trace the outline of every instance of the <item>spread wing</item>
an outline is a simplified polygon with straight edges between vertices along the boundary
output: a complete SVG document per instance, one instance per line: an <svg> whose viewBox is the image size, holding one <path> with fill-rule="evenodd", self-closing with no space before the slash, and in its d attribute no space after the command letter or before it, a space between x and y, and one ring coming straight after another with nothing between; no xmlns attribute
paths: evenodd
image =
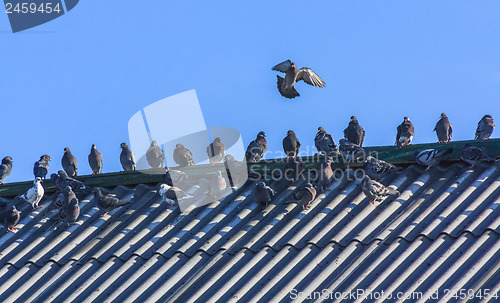
<svg viewBox="0 0 500 303"><path fill-rule="evenodd" d="M302 80L308 84L318 87L323 87L326 85L324 81L314 72L309 68L305 67L302 67L298 72L296 78L296 82Z"/></svg>
<svg viewBox="0 0 500 303"><path fill-rule="evenodd" d="M272 70L279 71L285 73L291 67L292 63L290 60L287 60L283 62L276 65L272 68Z"/></svg>

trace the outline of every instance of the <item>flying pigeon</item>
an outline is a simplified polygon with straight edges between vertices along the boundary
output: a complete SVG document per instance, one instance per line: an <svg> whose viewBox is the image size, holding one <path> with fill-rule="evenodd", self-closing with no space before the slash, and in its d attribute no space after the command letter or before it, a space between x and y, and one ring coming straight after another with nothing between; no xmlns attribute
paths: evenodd
<svg viewBox="0 0 500 303"><path fill-rule="evenodd" d="M159 190L158 189L158 193L163 200L163 201L168 203L170 207L175 205L174 201L176 201L186 196L187 196L187 194L179 188L174 186L170 186L166 184L162 183Z"/></svg>
<svg viewBox="0 0 500 303"><path fill-rule="evenodd" d="M292 99L301 95L296 91L294 84L299 81L302 80L308 84L318 87L323 87L327 84L314 72L310 68L304 67L298 70L295 64L289 60L287 60L273 67L272 70L282 72L286 74L284 78L277 76L277 83L278 89L281 95L287 98Z"/></svg>
<svg viewBox="0 0 500 303"><path fill-rule="evenodd" d="M211 178L210 183L210 194L214 199L218 199L222 198L223 193L227 186L226 180L225 180L220 171L216 171L218 172Z"/></svg>
<svg viewBox="0 0 500 303"><path fill-rule="evenodd" d="M42 198L44 194L44 189L41 183L42 183L42 178L38 177L34 180L33 187L29 189L28 190L25 194L21 195L21 196L24 200L32 205L33 210L39 209L40 207L38 204Z"/></svg>
<svg viewBox="0 0 500 303"><path fill-rule="evenodd" d="M194 165L193 157L191 151L188 149L182 144L176 144L176 148L174 149L173 156L174 161L181 167L184 167Z"/></svg>
<svg viewBox="0 0 500 303"><path fill-rule="evenodd" d="M399 171L399 168L392 164L386 162L382 160L377 159L371 156L367 156L365 161L364 170L366 174L367 175L371 178L376 180L381 179L391 172L394 172Z"/></svg>
<svg viewBox="0 0 500 303"><path fill-rule="evenodd" d="M295 134L293 130L288 130L287 135L283 140L283 148L287 157L295 157L298 155L299 149L301 145Z"/></svg>
<svg viewBox="0 0 500 303"><path fill-rule="evenodd" d="M245 156L247 161L253 162L257 162L261 160L263 157L267 149L267 145L266 136L265 132L262 131L258 133L257 138L250 143L247 148Z"/></svg>
<svg viewBox="0 0 500 303"><path fill-rule="evenodd" d="M255 198L258 203L264 207L268 207L266 206L275 198L276 194L276 192L270 187L265 184L265 182L261 181L256 184L256 187L254 192Z"/></svg>
<svg viewBox="0 0 500 303"><path fill-rule="evenodd" d="M307 183L301 188L295 191L294 192L292 196L295 200L299 201L298 204L302 205L302 209L306 210L310 208L312 203L315 198L317 193L315 188L314 187L311 183Z"/></svg>
<svg viewBox="0 0 500 303"><path fill-rule="evenodd" d="M362 182L362 190L365 195L371 199L370 204L375 204L375 201L380 201L385 197L389 195L397 195L401 194L397 190L387 187L380 183L374 180L371 180L369 176L365 175Z"/></svg>
<svg viewBox="0 0 500 303"><path fill-rule="evenodd" d="M495 127L495 124L491 115L485 115L479 122L477 128L475 136L475 140L485 140L489 139Z"/></svg>
<svg viewBox="0 0 500 303"><path fill-rule="evenodd" d="M365 130L360 126L356 117L355 116L351 116L351 118L347 128L344 131L344 138L353 143L361 147L363 143L365 134Z"/></svg>
<svg viewBox="0 0 500 303"><path fill-rule="evenodd" d="M404 117L404 120L401 125L400 124L397 128L396 144L398 147L402 147L410 145L412 141L412 139L414 135L414 128L409 118L410 117Z"/></svg>
<svg viewBox="0 0 500 303"><path fill-rule="evenodd" d="M225 158L224 164L233 186L239 187L245 183L247 183L246 182L248 178L247 166L245 162L240 162L234 159L235 158L231 155L226 155Z"/></svg>
<svg viewBox="0 0 500 303"><path fill-rule="evenodd" d="M216 137L212 143L208 145L206 151L209 158L209 160L210 164L221 163L223 161L225 153L225 146L222 142L220 137Z"/></svg>
<svg viewBox="0 0 500 303"><path fill-rule="evenodd" d="M347 163L353 162L355 160L360 157L364 157L365 156L365 152L363 148L362 148L358 145L351 142L345 139L340 139L339 142L339 150L344 159L347 160Z"/></svg>
<svg viewBox="0 0 500 303"><path fill-rule="evenodd" d="M448 143L451 141L452 135L452 126L448 119L447 115L443 112L440 119L437 123L434 129L438 138L439 143Z"/></svg>
<svg viewBox="0 0 500 303"><path fill-rule="evenodd" d="M19 222L20 218L20 212L18 211L14 205L10 206L12 207L8 207L0 213L0 223L10 232L18 229L14 226Z"/></svg>
<svg viewBox="0 0 500 303"><path fill-rule="evenodd" d="M326 156L334 154L339 152L336 144L334 140L330 134L326 132L324 128L322 127L318 127L318 132L315 137L314 140L318 153L322 153Z"/></svg>
<svg viewBox="0 0 500 303"><path fill-rule="evenodd" d="M122 149L120 156L120 162L125 172L126 171L134 171L136 168L136 162L134 153L129 149L129 146L125 143L121 143L120 146Z"/></svg>
<svg viewBox="0 0 500 303"><path fill-rule="evenodd" d="M299 178L301 174L305 171L305 166L300 157L296 157L294 158L287 158L287 162L284 167L284 177L285 177L287 181L296 182Z"/></svg>
<svg viewBox="0 0 500 303"><path fill-rule="evenodd" d="M100 189L96 187L92 191L94 195L94 199L97 201L97 205L99 209L104 211L104 213L100 216L104 216L108 213L117 208L131 203L131 201L127 200L122 200L115 197L111 194L104 195L102 194Z"/></svg>
<svg viewBox="0 0 500 303"><path fill-rule="evenodd" d="M164 166L164 155L163 151L160 146L159 146L155 140L152 140L151 144L146 153L146 158L151 168L163 168Z"/></svg>
<svg viewBox="0 0 500 303"><path fill-rule="evenodd" d="M329 157L325 159L325 162L321 163L320 168L318 174L318 189L320 193L324 193L327 189L333 179L333 171L331 167L331 163L333 162L333 158Z"/></svg>
<svg viewBox="0 0 500 303"><path fill-rule="evenodd" d="M415 152L415 157L416 161L419 165L426 166L427 166L426 171L430 168L439 164L441 160L443 160L445 156L453 152L453 148L447 148L449 149L442 150L434 149L430 149L424 150L420 152Z"/></svg>
<svg viewBox="0 0 500 303"><path fill-rule="evenodd" d="M64 189L63 193L65 201L63 206L59 212L59 216L60 220L65 221L69 227L74 224L78 218L80 213L80 209L78 204L78 200L76 196L69 186Z"/></svg>
<svg viewBox="0 0 500 303"><path fill-rule="evenodd" d="M73 156L69 148L65 146L64 150L64 154L61 160L62 166L64 170L69 175L67 176L71 177L77 176L77 161L76 157Z"/></svg>
<svg viewBox="0 0 500 303"><path fill-rule="evenodd" d="M73 191L75 191L81 189L85 189L86 187L82 182L68 176L66 172L64 170L60 170L59 169L58 174L53 174L51 175L51 179L59 190L62 192L66 186L70 186Z"/></svg>
<svg viewBox="0 0 500 303"><path fill-rule="evenodd" d="M48 155L42 155L39 161L35 162L34 166L33 171L35 178L39 177L43 179L45 179L49 171L49 162L47 161L51 161L51 157Z"/></svg>
<svg viewBox="0 0 500 303"><path fill-rule="evenodd" d="M96 175L101 174L103 164L102 155L97 149L95 144L92 144L91 150L88 156L88 161L92 171L92 175Z"/></svg>
<svg viewBox="0 0 500 303"><path fill-rule="evenodd" d="M0 184L2 184L3 185L5 180L10 174L11 173L13 160L12 159L10 156L7 156L2 159L0 167Z"/></svg>
<svg viewBox="0 0 500 303"><path fill-rule="evenodd" d="M463 147L461 155L461 159L466 162L470 164L472 168L473 167L481 163L482 162L486 162L490 163L495 162L495 159L491 157L487 154L486 153L483 148L476 147L472 146L468 143L466 143Z"/></svg>

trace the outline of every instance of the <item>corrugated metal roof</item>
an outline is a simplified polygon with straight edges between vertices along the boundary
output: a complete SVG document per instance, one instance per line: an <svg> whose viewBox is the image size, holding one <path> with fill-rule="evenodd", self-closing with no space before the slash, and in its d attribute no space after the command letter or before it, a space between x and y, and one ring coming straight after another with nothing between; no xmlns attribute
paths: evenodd
<svg viewBox="0 0 500 303"><path fill-rule="evenodd" d="M81 215L75 226L67 227L52 220L48 207L56 194L44 196L41 209L32 212L29 204L11 199L23 213L16 233L0 232L0 302L90 302L94 301L137 302L169 301L174 302L267 302L310 301L305 295L317 296L312 301L324 301L313 292L332 292L325 301L359 302L362 298L347 297L342 301L338 294L366 290L375 293L420 292L430 295L437 291L443 301L445 288L500 291L500 161L493 165L471 169L460 162L425 170L413 165L382 180L383 184L396 186L401 194L374 205L369 204L357 181L353 181L348 174L332 183L328 191L318 196L311 209L304 211L301 206L291 202L291 193L302 181L286 186L279 182L270 184L279 191L278 198L264 209L253 198L254 183L250 182L224 199L183 213L161 202L154 184L143 184L110 188L118 197L128 199L133 195L135 200L131 205L114 210L109 216L101 217L91 194L80 198ZM367 297L365 301L382 302L374 297ZM414 297L405 302L418 302ZM488 302L477 298L471 301ZM462 301L451 297L452 302Z"/></svg>

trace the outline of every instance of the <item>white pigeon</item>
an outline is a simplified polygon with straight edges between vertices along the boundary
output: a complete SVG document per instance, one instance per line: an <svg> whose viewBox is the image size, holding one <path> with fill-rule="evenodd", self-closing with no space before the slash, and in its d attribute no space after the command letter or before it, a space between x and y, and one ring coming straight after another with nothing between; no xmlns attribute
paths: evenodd
<svg viewBox="0 0 500 303"><path fill-rule="evenodd" d="M31 204L32 204L33 210L41 208L38 204L42 198L44 194L44 189L41 183L42 183L42 178L38 177L34 180L33 187L28 190L25 194L21 196L24 200Z"/></svg>
<svg viewBox="0 0 500 303"><path fill-rule="evenodd" d="M427 166L426 170L440 163L441 160L447 155L453 152L453 148L447 148L449 149L442 150L434 149L430 149L424 150L420 152L415 152L415 156L416 162L420 165Z"/></svg>

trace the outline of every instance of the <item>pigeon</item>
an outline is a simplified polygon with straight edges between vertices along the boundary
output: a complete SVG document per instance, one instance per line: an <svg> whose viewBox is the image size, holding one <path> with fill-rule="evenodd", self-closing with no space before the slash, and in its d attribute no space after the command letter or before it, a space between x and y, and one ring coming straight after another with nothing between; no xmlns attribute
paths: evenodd
<svg viewBox="0 0 500 303"><path fill-rule="evenodd" d="M165 183L169 185L170 186L175 186L179 187L183 184L187 182L189 179L186 173L181 171L167 169L166 175L165 178Z"/></svg>
<svg viewBox="0 0 500 303"><path fill-rule="evenodd" d="M245 184L248 178L247 166L245 162L240 162L236 160L232 155L226 155L224 163L225 167L231 182L232 182L232 186L240 187L241 185Z"/></svg>
<svg viewBox="0 0 500 303"><path fill-rule="evenodd" d="M305 166L300 157L297 157L293 158L287 158L287 162L284 167L284 174L286 181L297 182L300 176L305 170Z"/></svg>
<svg viewBox="0 0 500 303"><path fill-rule="evenodd" d="M266 206L274 199L276 195L276 191L275 191L270 187L265 184L265 182L261 181L256 184L256 187L254 193L256 201L257 202L264 207L268 207Z"/></svg>
<svg viewBox="0 0 500 303"><path fill-rule="evenodd" d="M164 155L163 151L160 146L159 146L155 140L152 140L151 144L146 153L146 158L151 168L163 168L164 166Z"/></svg>
<svg viewBox="0 0 500 303"><path fill-rule="evenodd" d="M383 198L389 195L394 195L396 196L400 194L397 190L387 187L380 183L374 180L371 180L369 176L365 175L362 181L362 190L365 195L371 199L369 203L371 204L375 204L375 201L379 201Z"/></svg>
<svg viewBox="0 0 500 303"><path fill-rule="evenodd" d="M131 203L131 201L127 200L122 200L117 198L111 194L104 195L102 194L100 189L96 187L92 191L94 195L94 199L97 201L97 205L99 209L104 211L104 213L100 216L104 216L113 210L117 208Z"/></svg>
<svg viewBox="0 0 500 303"><path fill-rule="evenodd" d="M64 150L64 154L61 160L62 166L64 170L69 175L67 176L71 177L77 176L77 161L76 157L73 156L69 148L65 146Z"/></svg>
<svg viewBox="0 0 500 303"><path fill-rule="evenodd" d="M273 67L272 70L282 72L286 74L284 78L277 76L277 83L278 89L281 95L287 98L292 99L301 95L296 91L294 84L299 81L302 80L308 84L318 87L322 88L326 85L324 81L314 72L310 68L304 67L298 70L295 64L289 60L287 60Z"/></svg>
<svg viewBox="0 0 500 303"><path fill-rule="evenodd" d="M287 132L287 136L283 139L283 148L287 157L295 157L298 155L299 149L301 145L294 132L294 131L290 130Z"/></svg>
<svg viewBox="0 0 500 303"><path fill-rule="evenodd" d="M292 195L293 199L299 201L298 204L302 205L302 209L306 210L310 208L313 201L316 197L317 192L313 185L311 183L307 183L301 188L295 191Z"/></svg>
<svg viewBox="0 0 500 303"><path fill-rule="evenodd" d="M409 117L404 117L404 120L401 125L400 124L397 128L396 144L398 147L402 147L410 145L412 141L414 134L414 129L413 125L410 120Z"/></svg>
<svg viewBox="0 0 500 303"><path fill-rule="evenodd" d="M50 205L49 209L60 209L65 205L65 201L64 194L61 192L60 192L56 199L52 201L51 205Z"/></svg>
<svg viewBox="0 0 500 303"><path fill-rule="evenodd" d="M194 165L193 157L191 151L188 149L182 144L176 144L176 147L173 153L173 158L176 163L181 167L184 167Z"/></svg>
<svg viewBox="0 0 500 303"><path fill-rule="evenodd" d="M322 153L326 156L334 154L339 152L336 144L334 140L330 134L326 132L324 128L322 127L318 127L318 132L315 137L314 140L318 153Z"/></svg>
<svg viewBox="0 0 500 303"><path fill-rule="evenodd" d="M344 160L347 160L347 163L353 162L355 160L360 157L364 157L365 156L365 152L363 148L362 148L358 145L351 142L345 139L340 139L339 142L339 150Z"/></svg>
<svg viewBox="0 0 500 303"><path fill-rule="evenodd" d="M82 182L68 176L66 172L64 170L60 170L59 169L58 174L53 174L51 175L51 179L59 190L62 192L66 186L70 186L73 191L75 191L81 189L86 189L86 187Z"/></svg>
<svg viewBox="0 0 500 303"><path fill-rule="evenodd" d="M267 145L266 136L265 132L262 131L258 133L257 138L250 143L247 148L245 156L247 161L253 162L257 162L261 160L263 157L267 149Z"/></svg>
<svg viewBox="0 0 500 303"><path fill-rule="evenodd" d="M74 224L78 218L80 213L80 210L77 197L76 196L69 186L64 189L63 193L65 201L62 207L59 212L59 216L60 220L65 221L69 227Z"/></svg>
<svg viewBox="0 0 500 303"><path fill-rule="evenodd" d="M34 180L33 187L29 189L28 190L25 194L21 195L21 196L24 200L32 205L33 210L39 209L40 207L38 204L42 198L44 194L44 189L41 183L42 183L42 178L38 177Z"/></svg>
<svg viewBox="0 0 500 303"><path fill-rule="evenodd" d="M486 153L483 148L476 147L472 146L468 143L466 143L463 147L461 155L461 159L466 162L470 164L472 168L473 167L483 162L493 163L496 160L487 154Z"/></svg>
<svg viewBox="0 0 500 303"><path fill-rule="evenodd" d="M211 178L210 183L210 194L214 199L218 199L222 198L223 193L227 186L226 181L222 175L221 171L217 171L217 173Z"/></svg>
<svg viewBox="0 0 500 303"><path fill-rule="evenodd" d="M45 179L49 171L49 162L47 161L51 161L51 157L48 155L42 155L39 161L35 162L34 166L33 171L35 178L39 177L43 179Z"/></svg>
<svg viewBox="0 0 500 303"><path fill-rule="evenodd" d="M2 159L0 167L0 184L2 184L3 185L6 178L10 175L12 168L13 161L11 157L9 156L7 156Z"/></svg>
<svg viewBox="0 0 500 303"><path fill-rule="evenodd" d="M344 131L344 138L353 143L361 147L363 143L365 134L365 130L360 126L356 117L355 116L351 116L351 118L347 128Z"/></svg>
<svg viewBox="0 0 500 303"><path fill-rule="evenodd" d="M424 150L420 152L415 152L415 157L416 161L419 165L426 166L427 166L426 170L427 170L433 166L435 166L439 164L441 160L443 160L445 156L453 152L453 148L447 148L449 149L442 150L434 149L430 149Z"/></svg>
<svg viewBox="0 0 500 303"><path fill-rule="evenodd" d="M88 154L88 158L89 164L92 170L92 175L96 175L101 174L103 164L102 155L97 149L95 144L92 144L91 150L89 156Z"/></svg>
<svg viewBox="0 0 500 303"><path fill-rule="evenodd" d="M179 188L174 186L170 186L166 184L162 183L159 190L158 189L158 193L163 200L163 201L168 203L170 207L175 205L174 201L176 201L186 196L187 196L187 194Z"/></svg>
<svg viewBox="0 0 500 303"><path fill-rule="evenodd" d="M212 143L207 146L207 150L206 151L209 158L209 160L210 164L221 163L223 161L225 153L225 146L222 142L220 137L216 137Z"/></svg>
<svg viewBox="0 0 500 303"><path fill-rule="evenodd" d="M0 223L6 228L7 228L8 232L11 232L17 229L15 225L19 222L20 218L20 213L13 204L11 207L8 207L0 213Z"/></svg>
<svg viewBox="0 0 500 303"><path fill-rule="evenodd" d="M443 112L440 119L437 123L434 129L438 138L438 142L441 143L448 143L451 141L452 135L452 126L448 119L447 115Z"/></svg>
<svg viewBox="0 0 500 303"><path fill-rule="evenodd" d="M367 156L365 161L364 168L365 173L372 179L374 179L378 180L383 178L384 177L389 173L399 171L399 168L392 164L386 162L382 160L376 159L377 158L371 156Z"/></svg>
<svg viewBox="0 0 500 303"><path fill-rule="evenodd" d="M333 161L331 157L325 158L325 162L321 163L320 168L318 174L318 188L320 193L324 193L328 188L333 178L333 171L331 167L331 164Z"/></svg>
<svg viewBox="0 0 500 303"><path fill-rule="evenodd" d="M136 162L134 153L130 150L129 146L125 143L121 143L120 146L122 149L120 156L120 161L124 171L134 171L136 168Z"/></svg>
<svg viewBox="0 0 500 303"><path fill-rule="evenodd" d="M486 115L479 121L475 135L475 140L484 140L482 141L489 139L495 127L495 124L491 115Z"/></svg>

